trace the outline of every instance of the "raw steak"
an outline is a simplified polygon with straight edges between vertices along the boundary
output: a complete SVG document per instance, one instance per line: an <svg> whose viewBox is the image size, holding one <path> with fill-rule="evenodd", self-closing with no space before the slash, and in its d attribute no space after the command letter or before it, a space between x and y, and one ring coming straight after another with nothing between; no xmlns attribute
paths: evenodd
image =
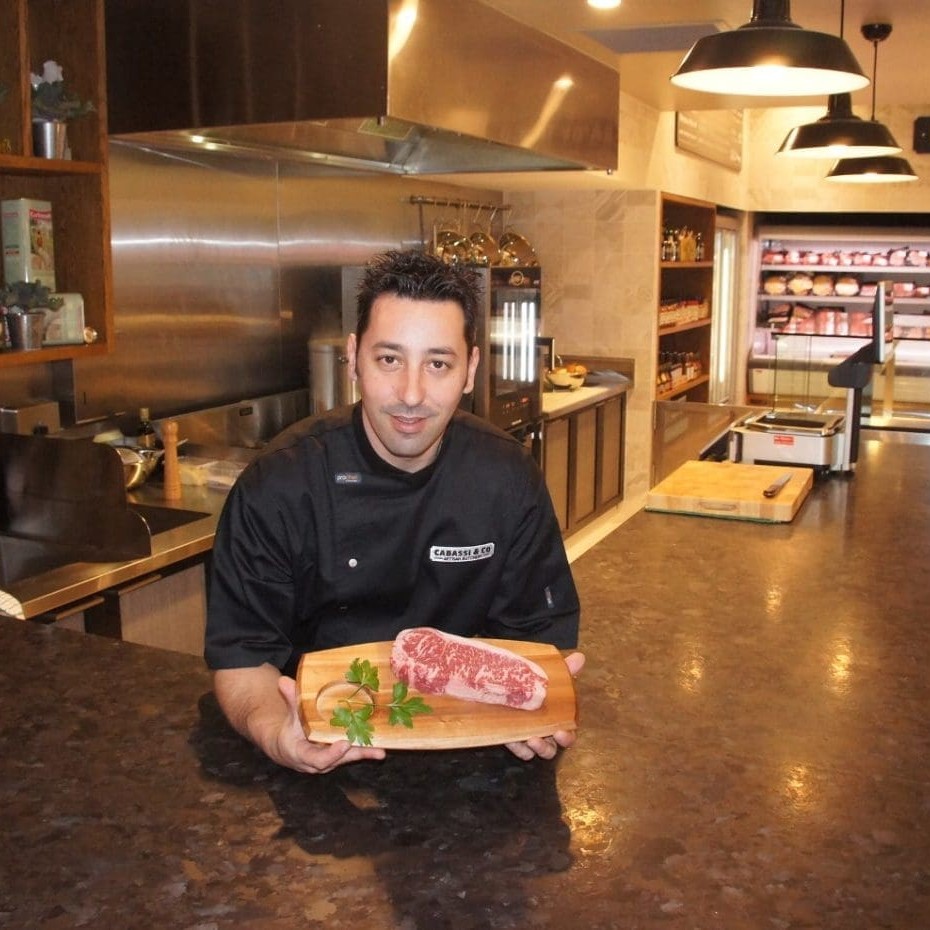
<svg viewBox="0 0 930 930"><path fill-rule="evenodd" d="M424 693L446 695L466 700L503 705L526 710L535 710L544 703L549 679L544 670L537 664L504 648L425 627L402 630L395 639L391 655L391 669L396 678Z"/></svg>

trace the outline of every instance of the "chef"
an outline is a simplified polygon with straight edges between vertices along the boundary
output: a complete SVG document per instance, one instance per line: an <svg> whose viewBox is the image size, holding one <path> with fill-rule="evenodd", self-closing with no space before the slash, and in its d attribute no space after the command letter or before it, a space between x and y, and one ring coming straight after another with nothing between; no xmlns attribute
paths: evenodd
<svg viewBox="0 0 930 930"><path fill-rule="evenodd" d="M308 741L298 720L295 669L302 652L391 639L404 627L429 626L460 635L542 641L568 651L577 644L579 603L552 505L540 469L519 443L485 421L459 409L461 398L473 389L479 358L476 335L480 288L474 271L416 252L389 252L370 263L359 289L356 331L347 340L348 365L361 395L359 403L301 421L284 432L245 470L231 491L218 526L213 553L205 652L219 703L232 725L279 764L307 773L325 772L350 761L384 758L384 749L337 742L328 746ZM575 739L570 732L508 745L521 759L551 758ZM585 660L574 652L565 661L575 676Z"/></svg>

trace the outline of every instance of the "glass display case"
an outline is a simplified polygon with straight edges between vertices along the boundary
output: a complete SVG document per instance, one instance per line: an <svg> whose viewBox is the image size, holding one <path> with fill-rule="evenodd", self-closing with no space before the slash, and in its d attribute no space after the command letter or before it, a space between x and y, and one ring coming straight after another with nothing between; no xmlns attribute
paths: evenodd
<svg viewBox="0 0 930 930"><path fill-rule="evenodd" d="M748 401L785 410L819 410L842 409L842 390L829 386L829 372L872 339L872 310L877 290L884 286L893 298L893 354L885 364L876 366L872 385L864 392L863 419L870 425L930 430L930 234L911 230L871 230L858 234L837 229L761 227L757 233L755 258L758 271L755 323L748 367Z"/></svg>

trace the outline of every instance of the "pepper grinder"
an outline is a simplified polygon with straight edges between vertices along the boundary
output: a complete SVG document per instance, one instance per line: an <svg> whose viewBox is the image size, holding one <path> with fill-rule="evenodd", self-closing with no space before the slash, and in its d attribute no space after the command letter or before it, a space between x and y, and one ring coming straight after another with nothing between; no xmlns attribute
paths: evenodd
<svg viewBox="0 0 930 930"><path fill-rule="evenodd" d="M164 451L164 487L163 492L165 500L179 500L181 496L181 488L178 458L178 425L176 420L168 420L163 423L162 432Z"/></svg>

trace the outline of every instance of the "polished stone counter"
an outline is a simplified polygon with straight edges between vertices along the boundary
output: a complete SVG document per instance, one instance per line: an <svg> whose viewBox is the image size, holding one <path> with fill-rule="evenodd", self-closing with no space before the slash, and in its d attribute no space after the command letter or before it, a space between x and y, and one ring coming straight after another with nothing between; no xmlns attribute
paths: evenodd
<svg viewBox="0 0 930 930"><path fill-rule="evenodd" d="M545 391L542 397L542 410L544 419L550 419L570 414L592 405L626 393L633 387L630 381L600 385L585 385L572 389L556 389Z"/></svg>
<svg viewBox="0 0 930 930"><path fill-rule="evenodd" d="M489 928L740 930L923 928L930 909L930 634L927 604L930 576L930 447L865 441L857 476L820 479L793 524L765 524L640 512L574 563L583 608L582 644L590 663L579 680L580 741L556 763L521 763L502 750L391 754L384 763L362 763L324 777L301 776L277 769L227 728L210 694L210 680L198 659L35 624L0 620L0 927L284 930L367 926L403 930L475 930Z"/></svg>

